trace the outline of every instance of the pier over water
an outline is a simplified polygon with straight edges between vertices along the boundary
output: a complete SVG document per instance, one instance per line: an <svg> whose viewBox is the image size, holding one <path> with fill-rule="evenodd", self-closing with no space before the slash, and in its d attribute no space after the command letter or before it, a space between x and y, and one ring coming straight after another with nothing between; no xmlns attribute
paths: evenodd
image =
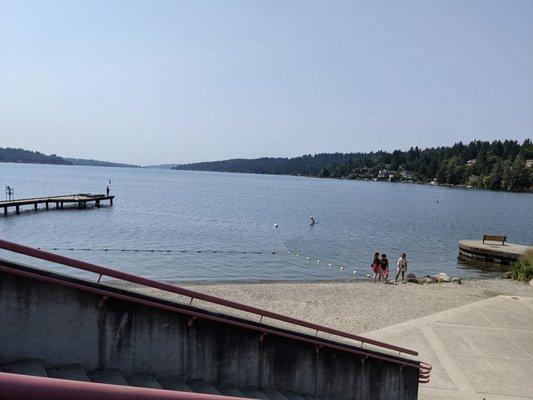
<svg viewBox="0 0 533 400"><path fill-rule="evenodd" d="M44 205L44 209L48 210L52 207L59 209L63 209L66 207L72 208L72 206L82 209L88 206L92 206L96 208L100 208L103 202L109 201L109 206L113 206L113 200L115 196L102 194L74 194L70 195L65 195L31 198L13 200L0 201L0 209L3 209L3 214L4 216L8 215L9 211L14 209L15 214L20 214L21 207L26 206L33 207L34 212L39 210L39 205Z"/></svg>
<svg viewBox="0 0 533 400"><path fill-rule="evenodd" d="M531 246L509 243L504 243L506 244L484 242L481 240L461 240L459 243L459 258L465 260L474 260L504 264L509 264L509 263L517 260L528 251L533 251L533 247Z"/></svg>

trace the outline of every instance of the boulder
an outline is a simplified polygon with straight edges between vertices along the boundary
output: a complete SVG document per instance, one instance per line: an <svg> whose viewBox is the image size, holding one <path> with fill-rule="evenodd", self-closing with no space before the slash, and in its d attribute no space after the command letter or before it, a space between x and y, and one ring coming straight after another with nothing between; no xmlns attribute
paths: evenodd
<svg viewBox="0 0 533 400"><path fill-rule="evenodd" d="M418 281L415 274L413 273L409 273L408 275L407 273L406 280L407 282L418 283Z"/></svg>
<svg viewBox="0 0 533 400"><path fill-rule="evenodd" d="M461 278L459 278L455 277L451 279L451 282L458 284L462 284Z"/></svg>
<svg viewBox="0 0 533 400"><path fill-rule="evenodd" d="M438 281L433 277L429 276L426 276L420 280L419 283L426 284L434 283Z"/></svg>
<svg viewBox="0 0 533 400"><path fill-rule="evenodd" d="M433 277L440 283L441 282L450 282L451 280L449 276L446 273L442 272Z"/></svg>

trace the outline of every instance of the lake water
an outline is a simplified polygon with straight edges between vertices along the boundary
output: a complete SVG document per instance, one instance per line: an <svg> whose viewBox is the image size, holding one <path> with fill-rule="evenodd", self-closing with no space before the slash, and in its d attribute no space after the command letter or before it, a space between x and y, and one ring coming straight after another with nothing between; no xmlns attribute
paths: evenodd
<svg viewBox="0 0 533 400"><path fill-rule="evenodd" d="M103 193L110 178L112 194L116 195L115 206L97 209L29 212L0 218L0 236L7 240L44 248L68 248L92 250L59 250L58 253L141 275L167 281L276 280L329 280L366 279L373 251L386 252L393 264L402 250L408 254L409 270L419 275L432 274L444 271L453 276L468 277L487 274L477 265L462 265L457 261L459 239L480 239L484 233L506 234L510 242L533 244L533 194L467 190L398 183L349 181L278 176L96 167L13 164L0 163L0 184L14 186L16 198L78 193ZM0 257L45 265L2 251ZM316 216L317 224L309 227L309 215ZM153 249L166 252L132 251ZM282 248L280 236L290 254ZM65 271L63 267L45 266Z"/></svg>

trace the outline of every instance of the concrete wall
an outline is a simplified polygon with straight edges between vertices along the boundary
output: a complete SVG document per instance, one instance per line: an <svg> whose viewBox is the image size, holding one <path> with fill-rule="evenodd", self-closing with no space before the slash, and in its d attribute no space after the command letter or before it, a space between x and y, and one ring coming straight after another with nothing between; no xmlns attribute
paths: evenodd
<svg viewBox="0 0 533 400"><path fill-rule="evenodd" d="M31 358L43 358L47 367L76 363L82 364L87 371L105 368L118 368L124 375L147 371L158 377L181 375L184 380L203 379L213 383L231 383L241 386L247 385L343 399L416 399L418 388L418 369L357 356L346 352L323 348L317 352L314 345L271 335L260 341L258 332L198 318L189 328L187 316L133 303L110 298L101 304L101 296L82 291L0 272L0 363Z"/></svg>

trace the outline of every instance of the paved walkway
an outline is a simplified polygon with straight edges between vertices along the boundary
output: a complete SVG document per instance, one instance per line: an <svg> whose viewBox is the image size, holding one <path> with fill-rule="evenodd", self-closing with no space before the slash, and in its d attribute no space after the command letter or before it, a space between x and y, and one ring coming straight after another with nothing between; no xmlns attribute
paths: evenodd
<svg viewBox="0 0 533 400"><path fill-rule="evenodd" d="M486 400L533 399L533 297L499 296L367 333L367 336L410 348L418 349L421 360L430 362L433 366L431 383L420 385L419 398L423 400L436 399Z"/></svg>

